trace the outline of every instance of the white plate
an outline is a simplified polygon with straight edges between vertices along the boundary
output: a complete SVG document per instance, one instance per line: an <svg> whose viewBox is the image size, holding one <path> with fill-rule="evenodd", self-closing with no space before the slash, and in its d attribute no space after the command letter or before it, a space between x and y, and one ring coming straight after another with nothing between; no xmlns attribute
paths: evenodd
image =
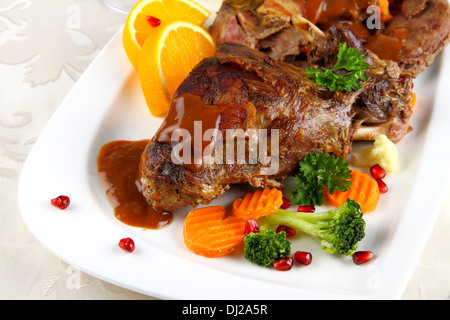
<svg viewBox="0 0 450 320"><path fill-rule="evenodd" d="M299 236L293 241L292 250L307 250L313 253L313 263L307 267L296 266L288 272L281 272L256 266L246 261L241 252L234 255L215 259L203 258L188 251L183 243L182 226L188 208L176 213L173 221L168 227L156 231L130 227L116 220L97 178L96 158L101 145L114 140L150 139L163 119L150 116L140 89L138 78L125 56L119 32L99 55L82 76L49 121L29 155L22 172L19 188L19 202L24 221L35 236L45 247L66 262L95 277L138 292L165 299L395 299L400 298L419 259L440 211L448 185L450 156L449 92L450 55L448 50L430 69L416 80L417 110L412 122L414 130L398 145L401 163L399 171L385 179L391 191L383 196L376 211L366 215L366 237L359 246L359 250L372 250L377 257L368 264L356 266L350 258L324 253L315 241L305 236ZM71 199L71 206L63 211L50 206L50 198L66 193ZM135 240L136 250L129 255L117 246L118 240L128 235ZM243 187L235 187L213 203L227 205L243 192ZM202 1L214 13L220 1Z"/></svg>

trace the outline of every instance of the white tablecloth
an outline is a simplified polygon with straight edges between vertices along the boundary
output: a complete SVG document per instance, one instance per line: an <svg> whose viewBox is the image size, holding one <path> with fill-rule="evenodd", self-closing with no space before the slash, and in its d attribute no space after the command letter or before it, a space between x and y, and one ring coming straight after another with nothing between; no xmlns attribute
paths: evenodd
<svg viewBox="0 0 450 320"><path fill-rule="evenodd" d="M119 29L126 19L126 15L108 8L99 0L0 0L0 7L0 220L0 299L155 299L110 284L83 273L65 263L44 248L31 234L22 220L17 203L17 189L22 167L32 146L49 118L76 81L96 55ZM448 234L450 227L450 192L427 246L402 299L450 299L450 245Z"/></svg>

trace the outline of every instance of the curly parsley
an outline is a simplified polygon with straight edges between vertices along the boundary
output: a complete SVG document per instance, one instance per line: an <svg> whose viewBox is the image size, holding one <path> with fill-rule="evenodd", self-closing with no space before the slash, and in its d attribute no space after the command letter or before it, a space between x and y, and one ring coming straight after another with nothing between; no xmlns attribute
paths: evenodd
<svg viewBox="0 0 450 320"><path fill-rule="evenodd" d="M325 198L323 192L324 188L329 188L329 192L332 194L337 191L345 192L350 188L351 184L350 180L352 176L349 164L345 159L330 154L319 152L313 152L302 159L299 163L299 171L295 177L295 182L297 189L291 193L292 201L298 205L321 205Z"/></svg>
<svg viewBox="0 0 450 320"><path fill-rule="evenodd" d="M364 71L369 68L369 64L365 63L366 57L359 51L351 47L347 47L347 43L339 43L339 47L338 60L335 66L331 69L322 68L322 70L310 67L306 67L306 76L318 84L326 87L331 91L352 91L361 89L362 85L359 81L367 81L368 78ZM341 74L335 74L339 70L345 70L348 72Z"/></svg>

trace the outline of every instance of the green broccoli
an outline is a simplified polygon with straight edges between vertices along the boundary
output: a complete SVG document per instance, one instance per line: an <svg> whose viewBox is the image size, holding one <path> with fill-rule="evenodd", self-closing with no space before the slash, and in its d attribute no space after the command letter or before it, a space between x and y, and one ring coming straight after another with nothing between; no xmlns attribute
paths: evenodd
<svg viewBox="0 0 450 320"><path fill-rule="evenodd" d="M349 198L346 203L337 208L321 213L296 212L280 209L269 215L261 218L258 221L261 231L267 230L280 225L286 225L300 231L305 232L319 241L323 250L329 253L337 253L345 255L351 255L357 248L358 243L365 237L365 223L359 204Z"/></svg>
<svg viewBox="0 0 450 320"><path fill-rule="evenodd" d="M245 236L244 241L245 244L244 249L244 256L249 261L265 267L272 266L273 262L291 254L291 243L286 238L286 232L284 231L277 233L273 230L268 230L263 233L251 233Z"/></svg>

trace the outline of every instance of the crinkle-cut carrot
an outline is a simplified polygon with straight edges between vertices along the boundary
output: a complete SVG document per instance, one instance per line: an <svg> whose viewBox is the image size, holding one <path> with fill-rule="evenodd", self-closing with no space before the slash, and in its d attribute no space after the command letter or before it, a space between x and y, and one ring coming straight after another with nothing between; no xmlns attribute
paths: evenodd
<svg viewBox="0 0 450 320"><path fill-rule="evenodd" d="M233 203L233 212L235 216L246 219L252 218L256 220L261 217L268 215L273 212L277 210L283 203L283 196L281 191L277 189L273 189L265 188L265 189L256 191L252 193L248 193L242 198L236 199Z"/></svg>
<svg viewBox="0 0 450 320"><path fill-rule="evenodd" d="M226 217L226 210L221 206L209 206L190 211L185 220L183 230L184 242L188 249L199 255L210 258L218 257L233 253L238 248L243 244L243 239L245 235L245 222L242 218L234 217Z"/></svg>
<svg viewBox="0 0 450 320"><path fill-rule="evenodd" d="M352 178L350 179L352 183L350 189L345 192L336 191L334 194L330 194L327 188L323 191L328 202L333 206L338 207L346 202L348 198L349 198L357 202L360 206L363 213L368 213L374 211L376 208L380 197L380 193L377 182L368 175L358 170L352 170Z"/></svg>

